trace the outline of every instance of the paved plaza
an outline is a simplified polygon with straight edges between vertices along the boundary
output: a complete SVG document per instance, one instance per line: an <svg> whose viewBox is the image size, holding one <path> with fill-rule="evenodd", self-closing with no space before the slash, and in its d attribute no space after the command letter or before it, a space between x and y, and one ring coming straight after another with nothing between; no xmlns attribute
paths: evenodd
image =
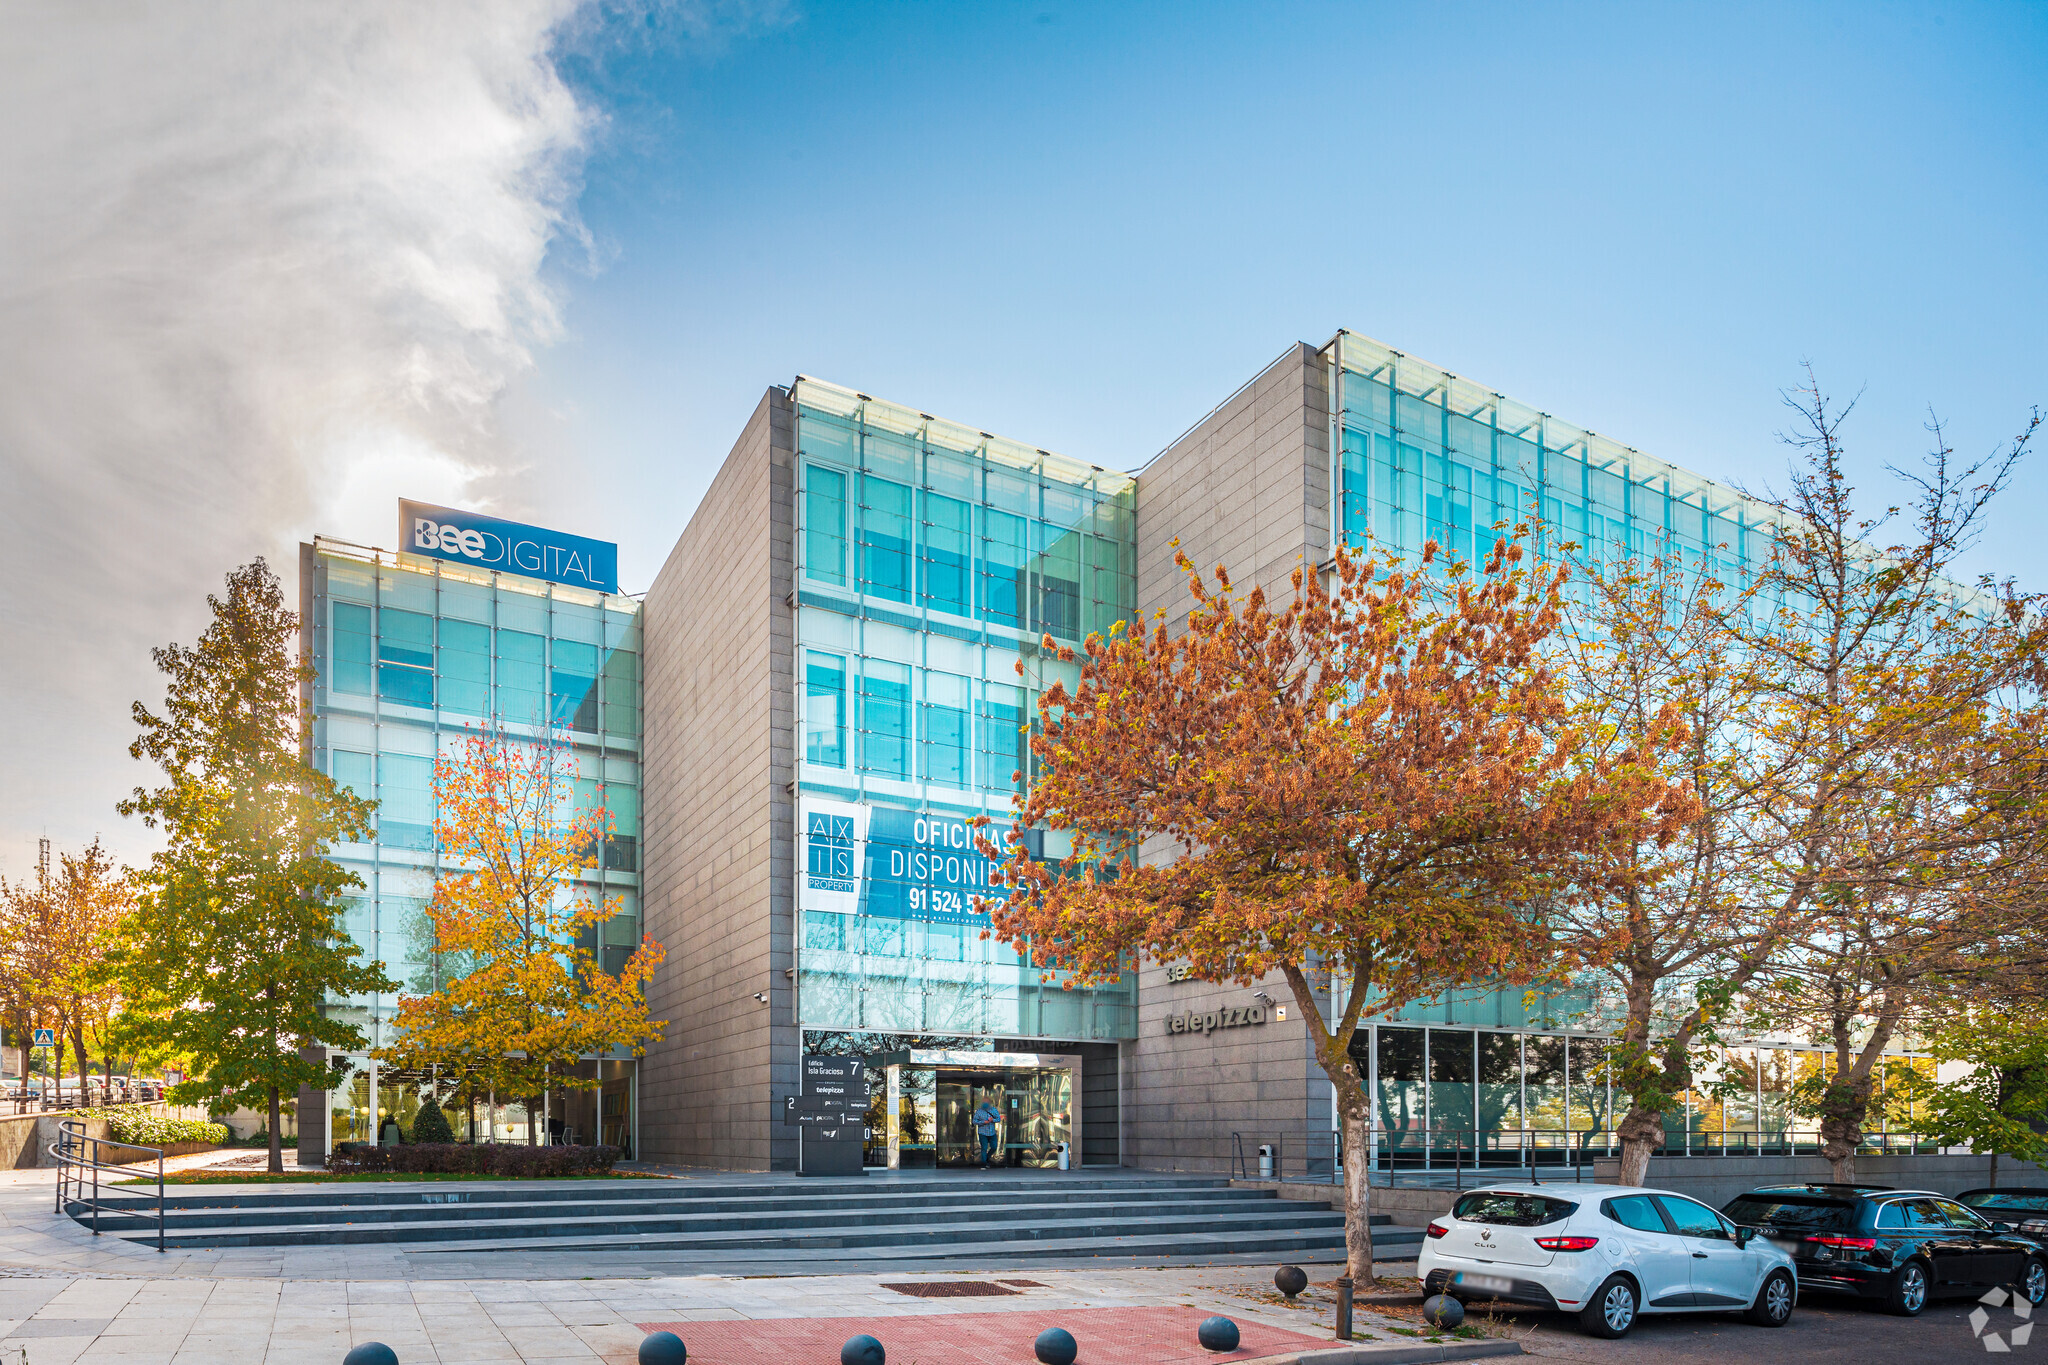
<svg viewBox="0 0 2048 1365"><path fill-rule="evenodd" d="M1332 1344L1333 1306L1324 1283L1290 1306L1271 1289L1271 1266L1104 1267L932 1273L905 1272L786 1275L676 1274L639 1266L634 1253L418 1254L386 1246L232 1248L162 1253L91 1232L54 1213L54 1179L49 1171L0 1172L0 1364L275 1365L338 1362L352 1345L375 1339L395 1348L401 1362L631 1362L648 1328L671 1325L690 1342L689 1324L703 1323L709 1336L691 1350L692 1361L728 1365L718 1350L744 1348L748 1365L810 1359L816 1332L768 1329L762 1340L790 1343L790 1354L764 1354L737 1328L809 1320L894 1321L904 1346L889 1357L900 1365L940 1365L947 1357L932 1348L954 1337L984 1342L997 1315L1020 1315L1003 1340L1106 1312L1137 1313L1168 1345L1204 1315L1223 1313L1245 1325L1247 1348ZM1414 1322L1361 1311L1356 1321L1366 1344L1405 1358L1441 1358ZM1211 1356L1179 1347L1135 1354L1142 1331L1099 1332L1092 1359L1155 1362ZM188 1168L235 1158L211 1154L174 1163ZM1338 1273L1327 1265L1311 1268L1318 1282ZM1387 1263L1382 1272L1399 1273L1413 1265Z"/></svg>

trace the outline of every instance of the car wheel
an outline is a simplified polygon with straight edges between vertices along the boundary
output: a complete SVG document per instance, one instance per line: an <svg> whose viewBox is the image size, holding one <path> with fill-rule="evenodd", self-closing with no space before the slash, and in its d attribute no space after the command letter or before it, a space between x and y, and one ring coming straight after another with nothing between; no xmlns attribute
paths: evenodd
<svg viewBox="0 0 2048 1365"><path fill-rule="evenodd" d="M1579 1315L1580 1325L1588 1334L1605 1339L1617 1339L1627 1334L1636 1320L1638 1309L1636 1291L1632 1283L1624 1276L1616 1274L1604 1281Z"/></svg>
<svg viewBox="0 0 2048 1365"><path fill-rule="evenodd" d="M1894 1276L1887 1299L1887 1309L1893 1313L1904 1316L1918 1316L1926 1306L1928 1291L1926 1267L1918 1261L1908 1261Z"/></svg>
<svg viewBox="0 0 2048 1365"><path fill-rule="evenodd" d="M2039 1306L2048 1298L2048 1265L2039 1259L2029 1258L2018 1288L2020 1293L2029 1304Z"/></svg>
<svg viewBox="0 0 2048 1365"><path fill-rule="evenodd" d="M1745 1313L1746 1320L1753 1324L1768 1327L1782 1327L1790 1320L1796 1300L1796 1288L1792 1274L1778 1269L1767 1278L1756 1299Z"/></svg>

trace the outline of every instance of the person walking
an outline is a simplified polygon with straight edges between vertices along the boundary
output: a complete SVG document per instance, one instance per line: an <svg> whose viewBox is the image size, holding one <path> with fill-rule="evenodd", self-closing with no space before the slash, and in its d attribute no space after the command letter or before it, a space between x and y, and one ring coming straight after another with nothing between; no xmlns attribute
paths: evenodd
<svg viewBox="0 0 2048 1365"><path fill-rule="evenodd" d="M987 1169L996 1153L998 1132L1001 1121L1001 1115L991 1096L985 1093L972 1115L972 1122L979 1138L981 1167Z"/></svg>

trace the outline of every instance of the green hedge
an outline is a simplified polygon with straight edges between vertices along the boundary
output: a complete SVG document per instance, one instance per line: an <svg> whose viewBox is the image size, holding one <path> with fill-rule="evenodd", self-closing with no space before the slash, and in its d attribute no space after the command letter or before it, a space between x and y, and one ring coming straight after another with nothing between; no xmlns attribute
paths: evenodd
<svg viewBox="0 0 2048 1365"><path fill-rule="evenodd" d="M526 1146L522 1144L404 1144L388 1147L347 1141L327 1158L327 1170L342 1173L382 1172L457 1175L470 1174L533 1178L592 1175L610 1172L621 1154L618 1148L607 1146Z"/></svg>
<svg viewBox="0 0 2048 1365"><path fill-rule="evenodd" d="M108 1115L110 1134L116 1141L158 1147L179 1143L226 1143L231 1132L225 1125L200 1120L182 1119L146 1113L116 1111Z"/></svg>

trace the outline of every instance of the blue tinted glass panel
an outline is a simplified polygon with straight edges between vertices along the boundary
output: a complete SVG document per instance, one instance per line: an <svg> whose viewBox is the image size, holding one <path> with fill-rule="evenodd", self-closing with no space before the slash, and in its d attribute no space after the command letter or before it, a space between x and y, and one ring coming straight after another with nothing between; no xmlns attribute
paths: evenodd
<svg viewBox="0 0 2048 1365"><path fill-rule="evenodd" d="M911 600L913 530L910 487L868 475L862 475L861 574L867 593L904 603Z"/></svg>
<svg viewBox="0 0 2048 1365"><path fill-rule="evenodd" d="M923 511L923 539L919 560L919 590L924 606L966 617L972 613L972 533L970 504L927 491L920 495Z"/></svg>
<svg viewBox="0 0 2048 1365"><path fill-rule="evenodd" d="M331 670L329 685L334 691L358 695L370 695L373 690L371 611L369 607L337 602L332 609Z"/></svg>
<svg viewBox="0 0 2048 1365"><path fill-rule="evenodd" d="M595 731L597 727L597 696L596 692L598 651L595 645L558 639L553 642L553 666L551 676L551 719L580 731Z"/></svg>
<svg viewBox="0 0 2048 1365"><path fill-rule="evenodd" d="M439 685L441 708L465 715L481 717L489 713L490 677L490 629L482 624L445 618L440 621Z"/></svg>
<svg viewBox="0 0 2048 1365"><path fill-rule="evenodd" d="M805 536L806 576L842 587L846 582L846 542L845 538L846 474L810 464L806 469Z"/></svg>
<svg viewBox="0 0 2048 1365"><path fill-rule="evenodd" d="M805 762L836 768L845 766L845 710L846 696L844 660L838 656L807 650L804 716Z"/></svg>
<svg viewBox="0 0 2048 1365"><path fill-rule="evenodd" d="M496 632L498 685L497 712L502 719L516 724L537 725L543 722L547 713L543 705L545 676L544 659L544 638L538 634L501 629Z"/></svg>

